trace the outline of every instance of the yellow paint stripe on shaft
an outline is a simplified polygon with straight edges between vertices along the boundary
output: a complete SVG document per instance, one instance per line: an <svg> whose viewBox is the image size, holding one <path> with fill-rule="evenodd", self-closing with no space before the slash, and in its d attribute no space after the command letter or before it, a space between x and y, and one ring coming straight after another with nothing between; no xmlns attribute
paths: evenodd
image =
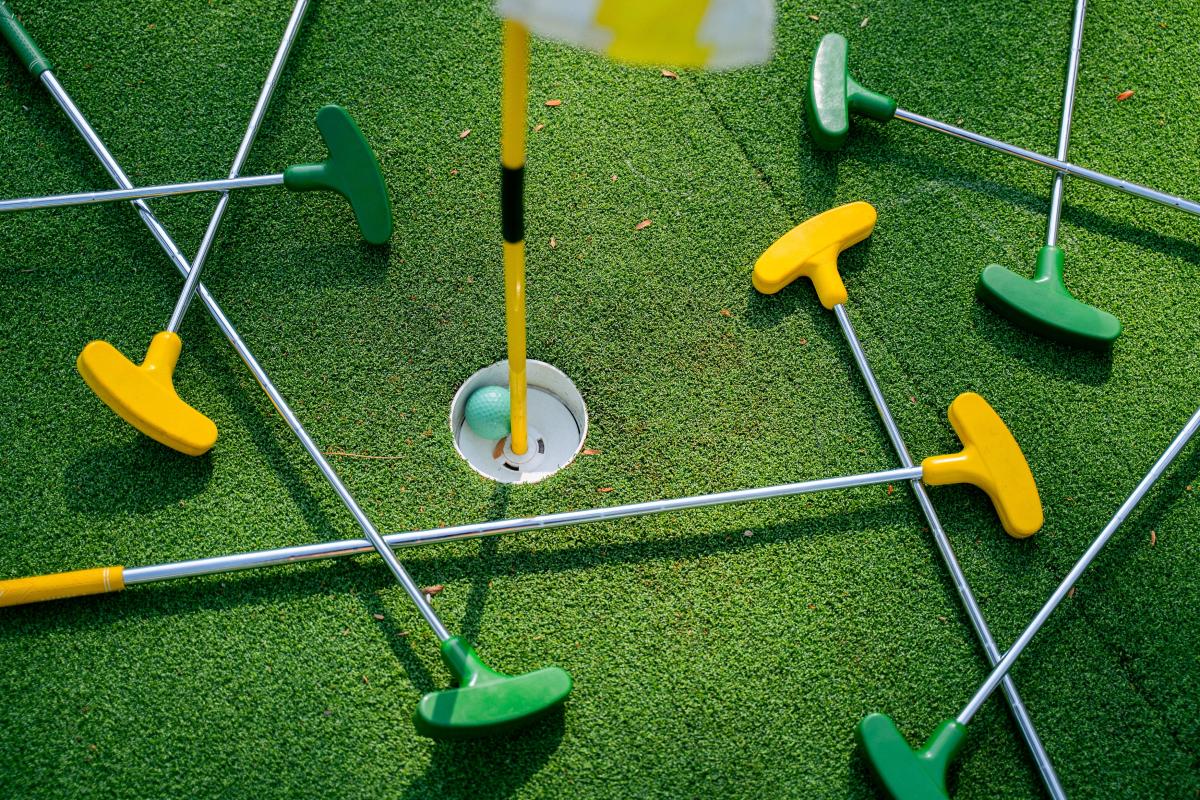
<svg viewBox="0 0 1200 800"><path fill-rule="evenodd" d="M525 162L529 52L529 32L522 24L505 20L503 28L502 105L501 114L501 162L504 167L519 169Z"/></svg>
<svg viewBox="0 0 1200 800"><path fill-rule="evenodd" d="M518 455L524 454L528 448L527 431L525 292L524 261L524 242L507 243L503 245L505 271L506 303L506 326L508 350L512 451Z"/></svg>

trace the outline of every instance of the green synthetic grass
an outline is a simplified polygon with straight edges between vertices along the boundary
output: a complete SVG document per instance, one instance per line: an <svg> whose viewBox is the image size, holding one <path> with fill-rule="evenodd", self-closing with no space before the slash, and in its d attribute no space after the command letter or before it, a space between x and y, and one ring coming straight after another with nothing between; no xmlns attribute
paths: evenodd
<svg viewBox="0 0 1200 800"><path fill-rule="evenodd" d="M1046 529L1023 543L1005 538L980 492L955 486L931 493L999 643L1008 645L1200 401L1196 330L1200 226L1194 218L1077 181L1069 182L1062 239L1071 290L1121 318L1126 330L1110 358L1050 344L1015 330L972 298L977 271L993 261L1029 273L1044 230L1046 171L899 123L857 123L843 153L815 153L800 123L810 52L825 31L847 34L855 77L911 109L1047 153L1055 144L1071 4L947 3L784 4L775 61L759 70L671 79L539 41L533 51L529 180L529 352L566 370L590 404L592 454L541 486L503 489L481 481L454 455L445 415L458 384L504 354L498 234L498 26L484 4L314 1L246 171L265 172L322 156L312 114L326 101L346 105L377 150L392 193L398 231L385 251L362 244L340 199L260 190L236 195L204 280L322 448L390 458L332 460L381 531L396 531L880 469L896 465L834 321L802 284L767 299L749 288L752 261L778 234L837 203L866 198L880 209L875 235L842 258L854 322L916 457L957 448L944 411L957 392L981 391L1008 421L1028 455L1047 507ZM433 606L495 667L512 673L555 663L572 672L578 688L551 724L505 743L439 745L416 737L408 717L420 694L447 684L434 638L373 556L135 588L120 595L8 610L0 618L0 797L874 797L852 728L867 711L890 712L913 743L958 709L985 674L983 659L911 495L898 485L519 535L403 553L418 583L446 585ZM0 576L9 577L114 563L130 566L357 535L355 526L197 301L187 321L176 386L221 429L212 454L191 460L146 441L106 411L72 369L87 340L103 337L137 358L165 320L182 281L129 207L107 206L12 215L0 221ZM1013 673L1071 796L1189 797L1200 793L1200 634L1199 453L1190 447L1132 517ZM290 7L225 0L80 3L20 0L14 8L57 65L57 74L136 183L224 176ZM1196 3L1095 5L1089 13L1071 156L1078 163L1184 195L1197 195ZM0 196L107 188L109 180L44 91L9 57L0 58ZM994 700L975 721L951 782L960 798L1034 797L1040 782L1002 703ZM187 253L199 245L213 197L154 200L153 207Z"/></svg>

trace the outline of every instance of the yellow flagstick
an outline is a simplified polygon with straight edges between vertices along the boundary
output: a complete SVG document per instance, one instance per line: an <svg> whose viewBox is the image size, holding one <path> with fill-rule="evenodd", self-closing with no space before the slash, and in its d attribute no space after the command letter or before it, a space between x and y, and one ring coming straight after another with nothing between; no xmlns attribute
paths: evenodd
<svg viewBox="0 0 1200 800"><path fill-rule="evenodd" d="M529 45L529 32L522 24L506 20L503 29L503 68L501 123L501 203L505 281L506 323L509 375L511 434L511 450L520 456L528 450L527 431L525 274L523 200L523 179L525 158Z"/></svg>

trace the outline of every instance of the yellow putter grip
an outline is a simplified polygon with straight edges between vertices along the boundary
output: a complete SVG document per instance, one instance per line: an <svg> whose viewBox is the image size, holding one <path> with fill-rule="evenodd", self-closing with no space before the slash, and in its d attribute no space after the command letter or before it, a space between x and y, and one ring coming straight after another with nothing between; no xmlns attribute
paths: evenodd
<svg viewBox="0 0 1200 800"><path fill-rule="evenodd" d="M752 276L753 285L761 293L774 294L802 276L811 279L822 305L829 309L847 302L847 291L838 271L837 260L842 251L866 239L871 233L877 218L877 211L869 203L857 201L834 208L803 222L774 242L756 262Z"/></svg>
<svg viewBox="0 0 1200 800"><path fill-rule="evenodd" d="M960 453L927 458L922 463L924 482L931 485L970 483L985 491L991 500L1006 532L1015 538L1026 538L1040 529L1044 521L1043 511L1034 477L1018 444L1001 418L980 394L968 392L958 396L950 406L948 416L951 424L965 446Z"/></svg>
<svg viewBox="0 0 1200 800"><path fill-rule="evenodd" d="M113 566L0 581L0 607L15 606L65 598L120 591L124 589L123 566Z"/></svg>

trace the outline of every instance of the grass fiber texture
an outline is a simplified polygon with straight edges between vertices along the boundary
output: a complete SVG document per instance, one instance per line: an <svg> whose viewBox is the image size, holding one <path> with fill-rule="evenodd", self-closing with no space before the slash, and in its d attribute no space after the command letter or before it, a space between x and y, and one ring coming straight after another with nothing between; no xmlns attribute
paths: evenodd
<svg viewBox="0 0 1200 800"><path fill-rule="evenodd" d="M802 127L809 59L821 34L846 33L856 79L913 110L1049 154L1055 148L1072 4L862 2L782 4L776 58L762 69L669 77L540 40L533 43L527 187L529 354L564 369L587 398L590 454L539 486L506 488L483 481L455 455L446 416L455 389L473 372L504 357L498 194L499 25L485 3L314 0L246 170L258 174L324 156L312 117L328 101L346 106L377 151L392 197L397 231L386 249L363 244L340 198L263 189L235 194L203 280L324 451L334 466L381 531L390 532L886 469L897 465L835 322L804 282L765 298L749 285L756 255L795 224L835 205L865 198L880 210L875 234L841 258L854 321L915 458L958 449L944 412L958 392L979 391L997 408L1026 451L1048 513L1044 530L1025 542L1006 538L982 493L965 486L930 490L998 643L1006 648L1200 402L1200 223L1184 214L1068 178L1061 242L1071 291L1121 318L1126 332L1107 356L1054 344L1016 329L973 299L978 271L993 262L1030 274L1044 234L1049 172L913 126L857 121L843 152L817 153ZM553 664L569 670L577 687L562 712L526 735L487 743L438 744L416 736L409 717L420 695L448 685L434 637L374 555L132 588L117 595L5 610L0 622L0 794L7 798L108 797L400 798L875 797L853 728L868 711L889 712L914 745L961 706L985 674L985 661L907 486L897 484L402 551L420 585L444 585L433 606L494 668L515 673ZM102 337L136 360L166 319L182 279L126 204L14 214L0 221L0 568L4 578L110 564L139 565L359 535L355 526L198 301L185 321L175 385L222 433L210 455L182 457L142 437L106 410L73 370L81 346ZM1194 797L1200 790L1200 538L1199 450L1180 456L1012 672L1071 796ZM137 185L225 176L291 7L245 0L19 0L14 9L56 65L58 76ZM1196 195L1200 16L1195 2L1096 4L1088 14L1071 155L1074 162L1183 195ZM11 57L0 58L0 196L106 189L111 182L49 97ZM950 781L959 798L1037 797L1040 782L1002 701L995 698L976 719ZM215 200L211 195L150 201L185 252L195 253Z"/></svg>

